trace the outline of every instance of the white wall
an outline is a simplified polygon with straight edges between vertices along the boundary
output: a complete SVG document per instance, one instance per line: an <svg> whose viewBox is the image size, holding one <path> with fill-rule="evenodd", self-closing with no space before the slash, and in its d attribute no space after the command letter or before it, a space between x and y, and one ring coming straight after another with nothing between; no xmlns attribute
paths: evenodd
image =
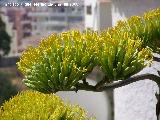
<svg viewBox="0 0 160 120"><path fill-rule="evenodd" d="M87 6L91 5L92 7L92 14L91 15L87 15L86 13L86 6L85 8L85 28L91 28L95 30L98 30L97 25L97 19L98 21L97 17L98 19L96 11L97 7L96 9L96 4L97 0L85 0L84 3L84 5Z"/></svg>
<svg viewBox="0 0 160 120"><path fill-rule="evenodd" d="M157 100L155 96L155 93L158 92L158 87L156 83L150 80L147 80L143 81L139 81L123 87L115 89L114 93L115 107L115 120L156 120L156 106ZM152 66L152 67L145 68L144 70L139 73L140 74L149 73L157 75L156 69L160 70L160 64L155 62L154 62Z"/></svg>
<svg viewBox="0 0 160 120"><path fill-rule="evenodd" d="M153 82L149 80L145 80L147 81L141 81L119 88L114 91L115 113L115 120L156 120L156 111L155 113L156 107L156 103L157 101L155 96L155 92L158 91L158 87L157 87L156 83ZM112 3L112 22L113 26L115 25L118 20L127 18L133 15L137 15L141 14L146 11L153 8L160 7L160 0L113 0ZM160 70L160 63L156 63L154 62L153 66L149 68L146 68L138 74L148 73L152 73L157 74L155 68L156 70L156 68Z"/></svg>
<svg viewBox="0 0 160 120"><path fill-rule="evenodd" d="M112 5L110 1L107 1L101 2L99 0L98 5L98 11L97 9L98 13L97 17L98 16L97 18L99 20L97 21L98 25L97 26L98 30L102 31L103 30L107 29L108 27L112 27L112 15L111 8L112 6L110 5Z"/></svg>
<svg viewBox="0 0 160 120"><path fill-rule="evenodd" d="M90 28L94 30L103 30L107 28L107 27L111 27L112 25L111 9L111 2L109 1L104 1L102 2L101 0L101 2L98 0L85 0L85 28ZM90 6L91 5L92 10L92 14L90 15L87 14L86 9L87 6Z"/></svg>
<svg viewBox="0 0 160 120"><path fill-rule="evenodd" d="M133 15L140 15L144 13L144 12L154 8L160 7L160 0L112 0L112 25L114 26L118 20L124 19L129 17Z"/></svg>
<svg viewBox="0 0 160 120"><path fill-rule="evenodd" d="M111 117L110 115L110 111L109 111L111 106L110 105L108 101L108 99L107 92L100 92L80 91L76 92L78 93L72 92L58 92L57 94L63 98L63 100L68 101L69 101L73 104L78 104L82 107L86 109L84 110L88 110L87 111L90 117L92 115L96 116L97 120L111 120L110 117ZM95 84L94 80L90 80L91 85L92 84Z"/></svg>

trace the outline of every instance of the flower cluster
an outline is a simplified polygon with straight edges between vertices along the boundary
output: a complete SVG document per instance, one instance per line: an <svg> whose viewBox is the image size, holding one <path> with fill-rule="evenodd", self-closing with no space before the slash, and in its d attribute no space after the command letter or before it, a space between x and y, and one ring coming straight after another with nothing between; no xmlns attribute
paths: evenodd
<svg viewBox="0 0 160 120"><path fill-rule="evenodd" d="M147 48L142 48L142 43L141 39L137 37L136 39L132 37L131 37L130 33L126 32L121 32L114 28L111 28L106 31L103 31L101 34L100 44L102 44L99 49L100 49L98 53L98 61L101 67L103 72L105 73L109 80L113 81L114 80L120 80L126 79L143 69L148 63L144 61L148 61L152 59L152 54L151 49Z"/></svg>
<svg viewBox="0 0 160 120"><path fill-rule="evenodd" d="M96 49L94 43L98 38L97 33L90 30L87 30L82 33L78 31L74 31L64 32L58 35L56 34L51 35L43 40L41 42L37 48L33 48L29 47L22 55L21 59L18 63L18 68L25 76L25 77L24 81L27 86L33 89L46 93L54 92L62 90L66 90L76 86L77 82L83 79L88 75L86 74L90 73L95 65L95 57L93 53L94 53Z"/></svg>
<svg viewBox="0 0 160 120"><path fill-rule="evenodd" d="M25 91L14 97L10 100L4 103L3 107L1 107L0 112L0 120L42 120L83 120L90 119L88 118L87 117L87 112L82 108L78 105L72 105L68 103L67 104L63 102L61 98L54 94L45 94L37 92L31 91ZM94 120L94 118L90 118L91 119L89 120Z"/></svg>
<svg viewBox="0 0 160 120"><path fill-rule="evenodd" d="M135 37L140 37L143 42L143 47L148 46L153 49L154 52L160 53L160 8L158 8L153 10L152 10L148 12L144 13L144 15L140 17L141 16L133 16L127 20L125 21L119 21L117 25L118 26L115 26L116 29L122 32L128 32L135 35Z"/></svg>

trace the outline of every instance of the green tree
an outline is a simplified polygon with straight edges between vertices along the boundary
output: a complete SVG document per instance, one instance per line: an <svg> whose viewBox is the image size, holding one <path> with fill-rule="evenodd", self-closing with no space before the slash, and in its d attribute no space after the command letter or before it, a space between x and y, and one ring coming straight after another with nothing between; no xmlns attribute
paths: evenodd
<svg viewBox="0 0 160 120"><path fill-rule="evenodd" d="M11 37L10 37L6 31L6 26L1 17L0 15L0 56L3 56L8 54L10 50Z"/></svg>

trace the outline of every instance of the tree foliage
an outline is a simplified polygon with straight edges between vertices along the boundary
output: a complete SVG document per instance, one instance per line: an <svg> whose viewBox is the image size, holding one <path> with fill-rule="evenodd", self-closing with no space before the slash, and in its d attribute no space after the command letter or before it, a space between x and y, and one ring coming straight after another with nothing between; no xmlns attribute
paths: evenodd
<svg viewBox="0 0 160 120"><path fill-rule="evenodd" d="M68 103L64 103L61 98L54 94L45 94L33 91L24 91L11 99L8 101L4 103L0 110L0 120L43 120L88 120L86 119L94 120L94 118L87 118L87 112L82 108L78 105L72 105Z"/></svg>
<svg viewBox="0 0 160 120"><path fill-rule="evenodd" d="M11 75L7 73L0 72L0 107L2 104L3 103L7 100L9 100L9 98L10 98L18 93L19 90L17 86L16 85L12 85L11 78L10 80L11 76Z"/></svg>
<svg viewBox="0 0 160 120"><path fill-rule="evenodd" d="M10 49L11 38L6 31L6 26L4 22L3 23L1 16L0 18L0 54L1 52L0 56L5 55L7 55L9 53Z"/></svg>

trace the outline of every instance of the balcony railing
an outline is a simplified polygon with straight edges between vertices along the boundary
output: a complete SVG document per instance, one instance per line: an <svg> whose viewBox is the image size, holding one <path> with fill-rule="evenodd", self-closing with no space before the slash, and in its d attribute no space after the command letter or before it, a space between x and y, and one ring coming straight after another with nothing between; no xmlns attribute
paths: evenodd
<svg viewBox="0 0 160 120"><path fill-rule="evenodd" d="M84 16L84 13L82 12L70 12L66 13L68 12L62 13L58 12L54 13L46 12L33 12L31 13L30 11L29 16L34 17L49 17L47 16L54 17L60 17L64 16L64 17L66 16L71 17L69 16L74 17Z"/></svg>
<svg viewBox="0 0 160 120"><path fill-rule="evenodd" d="M30 23L34 26L47 26L45 27L50 26L66 26L68 23L65 21L62 22L58 21L42 21L38 22L40 21L34 22L34 21Z"/></svg>

